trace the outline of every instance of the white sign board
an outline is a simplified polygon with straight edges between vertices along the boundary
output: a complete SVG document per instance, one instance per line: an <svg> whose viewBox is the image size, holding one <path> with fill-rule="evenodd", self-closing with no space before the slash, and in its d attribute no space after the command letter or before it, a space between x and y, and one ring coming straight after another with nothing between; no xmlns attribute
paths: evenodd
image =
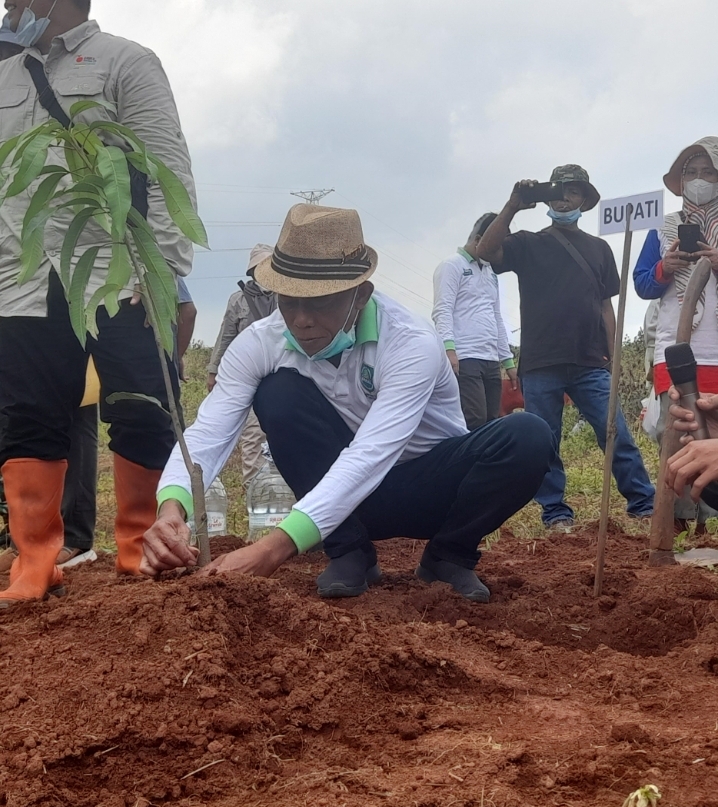
<svg viewBox="0 0 718 807"><path fill-rule="evenodd" d="M601 236L625 232L626 226L626 206L631 203L633 210L630 231L661 228L664 222L664 190L652 192L610 200L601 200L599 211L599 232Z"/></svg>

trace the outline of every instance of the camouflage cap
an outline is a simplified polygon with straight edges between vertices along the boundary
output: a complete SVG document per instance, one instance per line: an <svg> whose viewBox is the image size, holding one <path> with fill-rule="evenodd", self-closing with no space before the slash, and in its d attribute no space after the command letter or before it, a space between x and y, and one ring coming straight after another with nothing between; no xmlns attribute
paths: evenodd
<svg viewBox="0 0 718 807"><path fill-rule="evenodd" d="M581 183L584 187L586 192L586 199L580 210L585 211L592 210L600 200L600 195L597 190L590 182L588 172L579 165L575 164L568 164L555 168L552 173L550 181L573 182Z"/></svg>

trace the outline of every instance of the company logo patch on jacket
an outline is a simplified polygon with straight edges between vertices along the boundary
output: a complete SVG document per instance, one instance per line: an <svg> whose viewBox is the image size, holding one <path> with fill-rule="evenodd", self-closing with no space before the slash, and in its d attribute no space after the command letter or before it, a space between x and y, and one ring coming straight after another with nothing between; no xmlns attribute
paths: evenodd
<svg viewBox="0 0 718 807"><path fill-rule="evenodd" d="M374 367L364 364L363 363L360 373L360 382L363 389L367 396L371 398L376 398L376 390L374 384Z"/></svg>
<svg viewBox="0 0 718 807"><path fill-rule="evenodd" d="M470 266L466 266L463 271L463 276L472 276L473 274L473 268Z"/></svg>
<svg viewBox="0 0 718 807"><path fill-rule="evenodd" d="M76 63L78 64L95 65L97 62L97 58L92 56L85 56L79 55L81 56L76 57Z"/></svg>

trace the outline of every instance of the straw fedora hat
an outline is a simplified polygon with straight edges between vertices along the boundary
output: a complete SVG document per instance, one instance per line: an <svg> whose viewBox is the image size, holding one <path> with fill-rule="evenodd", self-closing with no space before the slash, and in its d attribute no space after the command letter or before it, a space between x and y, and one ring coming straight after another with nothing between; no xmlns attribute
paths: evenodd
<svg viewBox="0 0 718 807"><path fill-rule="evenodd" d="M716 169L718 169L718 137L709 136L709 137L702 138L692 145L686 148L682 151L674 162L670 170L664 177L664 183L669 190L676 196L682 196L683 190L682 184L683 178L683 174L686 163L690 158L700 154L706 154L710 159Z"/></svg>
<svg viewBox="0 0 718 807"><path fill-rule="evenodd" d="M365 244L358 211L299 203L289 210L272 255L261 262L255 269L255 280L266 289L290 297L316 297L334 294L359 286L371 277L377 267L378 257L376 252Z"/></svg>

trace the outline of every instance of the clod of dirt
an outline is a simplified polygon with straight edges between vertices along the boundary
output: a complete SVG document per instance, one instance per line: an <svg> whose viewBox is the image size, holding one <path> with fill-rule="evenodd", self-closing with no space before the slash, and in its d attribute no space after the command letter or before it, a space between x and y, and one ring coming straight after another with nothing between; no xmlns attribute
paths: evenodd
<svg viewBox="0 0 718 807"><path fill-rule="evenodd" d="M642 727L635 723L626 723L613 726L611 733L611 739L620 742L624 742L633 743L639 745L647 745L650 741L650 736Z"/></svg>

